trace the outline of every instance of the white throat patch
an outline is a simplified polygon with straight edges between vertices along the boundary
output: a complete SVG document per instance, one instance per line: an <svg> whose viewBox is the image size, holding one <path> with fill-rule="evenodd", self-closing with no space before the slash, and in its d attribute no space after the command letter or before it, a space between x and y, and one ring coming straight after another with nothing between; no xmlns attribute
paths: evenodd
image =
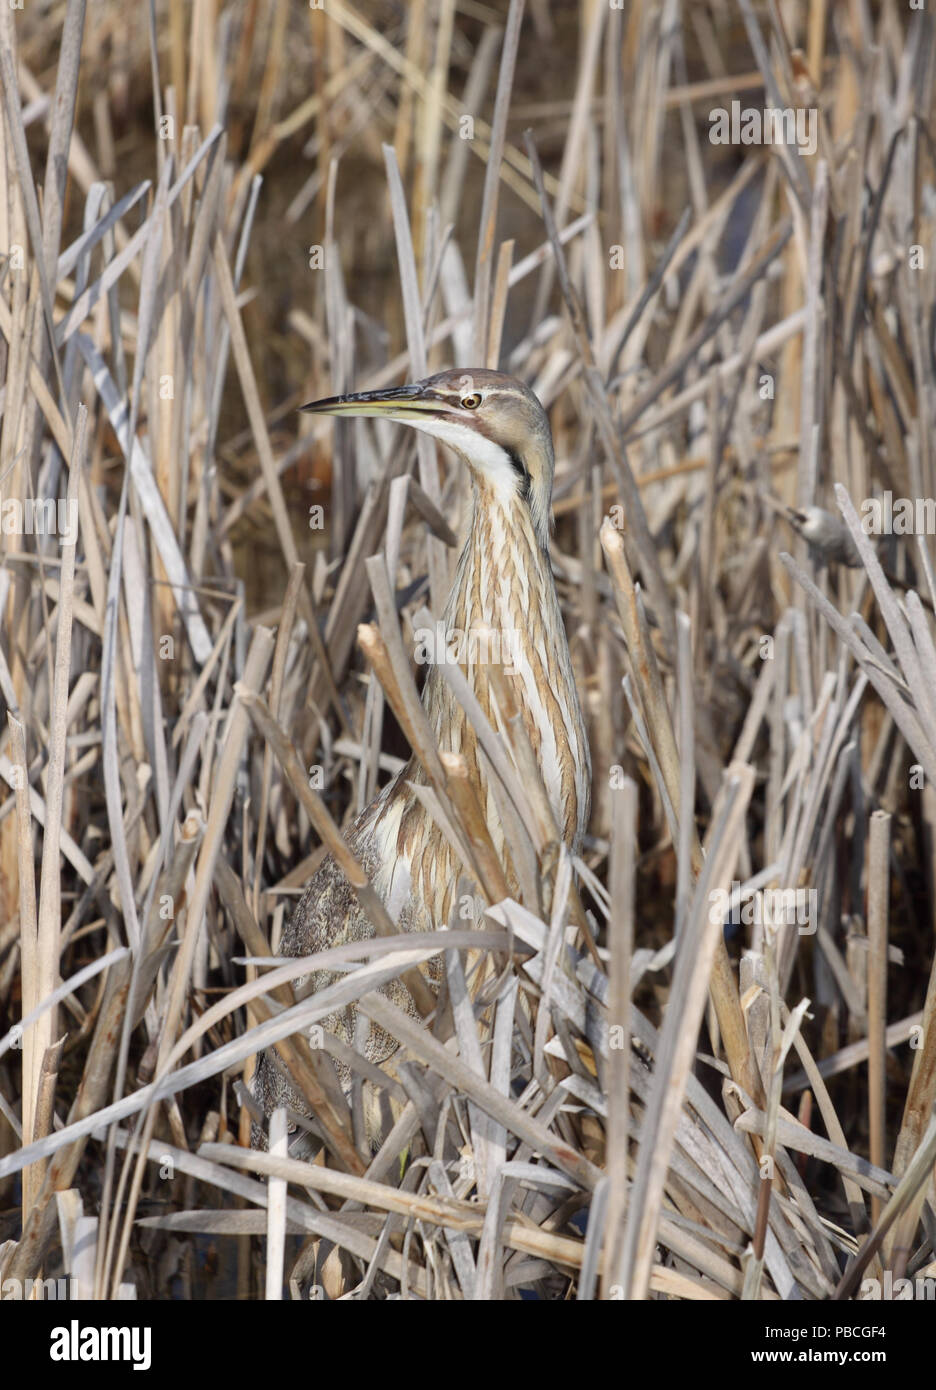
<svg viewBox="0 0 936 1390"><path fill-rule="evenodd" d="M410 418L404 422L439 439L463 457L492 488L499 500L505 503L517 497L520 490L521 480L508 455L504 449L473 429L453 420L440 419L414 420Z"/></svg>

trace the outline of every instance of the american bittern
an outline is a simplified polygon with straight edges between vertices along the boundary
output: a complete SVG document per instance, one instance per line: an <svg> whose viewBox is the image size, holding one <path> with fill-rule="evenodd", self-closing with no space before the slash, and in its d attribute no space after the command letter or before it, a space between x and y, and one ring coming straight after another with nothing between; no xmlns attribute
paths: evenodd
<svg viewBox="0 0 936 1390"><path fill-rule="evenodd" d="M470 524L442 621L446 633L468 634L482 629L509 636L516 695L560 835L574 851L580 846L589 811L591 758L550 563L548 542L554 453L547 416L534 394L522 383L496 371L446 371L414 385L328 399L305 406L306 411L337 416L380 416L406 424L441 439L468 465L474 500ZM345 838L401 930L433 930L447 925L460 869L446 840L410 787L427 779L415 756L358 816ZM338 865L329 857L311 878L283 938L279 952L287 956L305 955L373 935L373 928ZM435 664L425 680L422 701L440 750L464 756L496 851L504 851L503 830L472 727ZM267 1114L284 1102L301 1114L308 1110L271 1055L263 1054L253 1090ZM486 713L491 716L491 695L483 666L472 659L470 641L466 677ZM384 1062L396 1048L392 1038L371 1027L365 1053L372 1062ZM348 1041L355 1039L353 1010L324 1020L324 1026ZM389 997L413 1016L414 1008L406 987L397 979L385 988ZM316 990L337 977L323 970L308 978ZM428 968L429 979L438 981L439 957ZM351 1079L346 1068L338 1066L345 1087Z"/></svg>

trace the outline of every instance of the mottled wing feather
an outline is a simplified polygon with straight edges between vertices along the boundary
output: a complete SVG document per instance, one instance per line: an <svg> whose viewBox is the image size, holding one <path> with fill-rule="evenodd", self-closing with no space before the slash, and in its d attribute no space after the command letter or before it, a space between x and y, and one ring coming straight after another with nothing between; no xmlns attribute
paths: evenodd
<svg viewBox="0 0 936 1390"><path fill-rule="evenodd" d="M332 855L327 857L311 878L282 937L278 953L286 958L310 955L373 936L375 932L352 887ZM385 866L393 863L382 853L381 828L385 818L393 822L394 800L412 800L402 773L358 816L345 836L349 848L379 892ZM287 1080L270 1051L260 1056L251 1090L267 1116L279 1104L307 1114L309 1106ZM353 1046L357 1009L351 1005L321 1020L321 1026ZM396 1048L396 1043L383 1029L371 1024L364 1050L368 1060L378 1064L386 1060ZM413 1017L419 1017L409 992L399 980L391 980L383 990L395 1005ZM324 969L294 980L295 990L307 985L316 993L340 977L335 973ZM400 930L423 930L428 924L418 919L410 897L399 912ZM350 1088L351 1072L342 1063L335 1066L344 1089ZM253 1147L266 1147L265 1137L256 1124L252 1132Z"/></svg>

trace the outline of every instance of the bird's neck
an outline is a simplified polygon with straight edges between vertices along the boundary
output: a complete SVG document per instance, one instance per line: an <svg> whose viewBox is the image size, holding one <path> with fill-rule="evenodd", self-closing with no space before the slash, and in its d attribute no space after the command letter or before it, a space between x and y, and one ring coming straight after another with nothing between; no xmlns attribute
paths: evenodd
<svg viewBox="0 0 936 1390"><path fill-rule="evenodd" d="M526 503L519 497L504 500L491 489L473 479L471 512L468 531L458 562L452 587L444 613L445 622L461 632L488 626L495 630L503 629L504 644L514 639L507 634L522 633L525 612L531 599L557 604L548 551L539 542Z"/></svg>
<svg viewBox="0 0 936 1390"><path fill-rule="evenodd" d="M486 716L496 725L492 688L485 665L500 664L510 678L533 747L539 758L562 837L571 843L581 832L587 812L589 772L587 743L565 631L547 550L540 542L524 500L506 500L488 493L476 484L470 526L441 622L437 626L434 656L458 663ZM465 755L473 778L483 780L473 728L446 681L440 665L434 663L427 677L422 701L441 750ZM443 636L447 648L443 657L437 649Z"/></svg>

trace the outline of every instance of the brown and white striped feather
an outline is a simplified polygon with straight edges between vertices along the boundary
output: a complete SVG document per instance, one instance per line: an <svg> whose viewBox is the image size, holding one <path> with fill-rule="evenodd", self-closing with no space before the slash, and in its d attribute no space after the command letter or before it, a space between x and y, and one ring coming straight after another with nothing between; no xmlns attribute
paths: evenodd
<svg viewBox="0 0 936 1390"><path fill-rule="evenodd" d="M581 845L590 805L590 755L566 637L547 552L539 544L526 506L521 499L503 499L477 482L471 532L460 557L443 620L446 629L467 632L483 627L519 633L519 648L512 649L523 717L562 839L575 852ZM425 773L413 758L356 819L345 838L402 930L430 930L447 925L461 868L450 846L411 788L426 781ZM343 874L329 856L310 881L283 937L280 952L286 956L305 955L374 934ZM465 756L496 850L503 851L504 836L492 791L479 758L476 734L435 666L426 678L422 700L441 749ZM267 1111L283 1101L302 1109L301 1102L264 1056L258 1069L255 1090ZM465 674L487 716L495 722L489 685L472 660ZM380 1063L395 1049L393 1040L373 1028L365 1050L370 1060ZM325 1027L352 1042L355 1012L325 1020ZM413 1016L411 996L397 981L386 992ZM318 990L336 977L319 971L307 981ZM439 979L438 957L425 970L430 979Z"/></svg>

